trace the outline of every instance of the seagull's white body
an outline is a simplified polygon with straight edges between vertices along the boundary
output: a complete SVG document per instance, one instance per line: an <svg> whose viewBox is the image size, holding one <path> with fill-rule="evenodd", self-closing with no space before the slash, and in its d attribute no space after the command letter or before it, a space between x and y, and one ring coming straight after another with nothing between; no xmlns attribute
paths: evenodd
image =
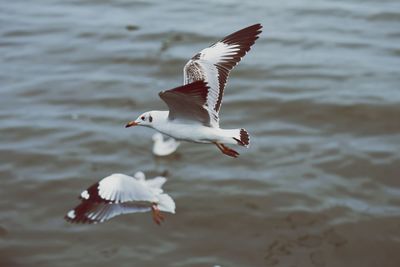
<svg viewBox="0 0 400 267"><path fill-rule="evenodd" d="M219 142L229 144L236 144L238 143L231 137L239 134L237 129L228 130L215 127L208 127L203 125L199 123L195 123L188 121L178 121L171 123L168 119L169 111L151 111L150 113L153 118L153 122L152 127L158 131L175 139L185 141L200 143L206 143Z"/></svg>
<svg viewBox="0 0 400 267"><path fill-rule="evenodd" d="M164 136L160 133L156 132L153 136L153 142L154 140L152 152L157 156L167 156L175 152L181 143L173 138L164 139Z"/></svg>
<svg viewBox="0 0 400 267"><path fill-rule="evenodd" d="M96 223L103 222L121 214L153 211L158 216L156 211L161 211L175 213L175 204L172 198L168 195L164 193L161 187L166 182L166 178L160 176L146 180L145 175L141 172L137 172L133 177L123 174L117 173L106 177L101 180L82 192L80 196L81 204L69 211L65 217L67 221L78 223ZM163 216L155 218L156 223L161 223L157 220Z"/></svg>
<svg viewBox="0 0 400 267"><path fill-rule="evenodd" d="M183 71L184 75L184 85L167 91L160 92L159 96L168 105L169 111L152 111L144 113L136 120L128 123L126 127L139 125L153 128L160 132L178 140L182 140L199 143L214 143L225 154L236 158L240 154L222 144L237 144L243 146L248 147L249 143L249 136L246 130L241 128L229 130L224 130L219 127L219 112L221 107L224 90L230 71L239 63L241 59L250 49L255 42L261 32L262 25L255 24L227 36L209 47L204 49L191 58L186 64Z"/></svg>

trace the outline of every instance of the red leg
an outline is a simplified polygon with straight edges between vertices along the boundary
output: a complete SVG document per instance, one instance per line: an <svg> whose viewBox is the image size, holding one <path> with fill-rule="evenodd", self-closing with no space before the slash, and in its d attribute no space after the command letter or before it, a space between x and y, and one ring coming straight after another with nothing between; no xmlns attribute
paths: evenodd
<svg viewBox="0 0 400 267"><path fill-rule="evenodd" d="M216 142L214 143L221 151L221 152L231 157L237 158L239 154L239 153L232 149L220 143Z"/></svg>
<svg viewBox="0 0 400 267"><path fill-rule="evenodd" d="M152 214L153 220L156 224L160 225L163 220L164 222L164 216L163 216L158 208L156 203L153 203L151 207L152 211Z"/></svg>

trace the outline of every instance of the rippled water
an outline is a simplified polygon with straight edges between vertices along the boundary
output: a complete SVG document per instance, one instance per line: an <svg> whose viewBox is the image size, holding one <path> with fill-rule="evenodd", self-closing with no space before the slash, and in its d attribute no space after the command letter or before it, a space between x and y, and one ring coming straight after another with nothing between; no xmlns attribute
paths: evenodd
<svg viewBox="0 0 400 267"><path fill-rule="evenodd" d="M125 0L25 1L0 2L0 151L1 165L0 266L356 266L400 266L400 47L400 3L396 1L313 1L309 0L285 1L129 1ZM151 129L125 129L124 124L146 110L166 108L156 93L182 84L182 67L192 55L225 35L257 22L264 24L264 31L252 50L232 73L227 87L221 117L224 128L244 127L252 134L252 145L249 150L241 149L240 159L232 159L222 155L214 146L183 143L177 155L161 159L151 156ZM132 174L138 170L146 171L150 176L166 170L170 176L165 188L177 202L177 214L168 216L165 224L159 227L152 223L149 214L135 214L119 217L101 225L71 225L63 220L64 213L76 204L80 191L99 179L114 172Z"/></svg>

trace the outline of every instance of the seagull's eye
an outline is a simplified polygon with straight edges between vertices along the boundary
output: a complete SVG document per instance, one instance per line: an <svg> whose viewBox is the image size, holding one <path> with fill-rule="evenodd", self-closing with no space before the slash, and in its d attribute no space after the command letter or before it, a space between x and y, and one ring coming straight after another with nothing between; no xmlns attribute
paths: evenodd
<svg viewBox="0 0 400 267"><path fill-rule="evenodd" d="M142 115L141 120L144 121L145 119L144 115L143 117Z"/></svg>
<svg viewBox="0 0 400 267"><path fill-rule="evenodd" d="M152 116L149 116L149 121L151 124L153 120Z"/></svg>

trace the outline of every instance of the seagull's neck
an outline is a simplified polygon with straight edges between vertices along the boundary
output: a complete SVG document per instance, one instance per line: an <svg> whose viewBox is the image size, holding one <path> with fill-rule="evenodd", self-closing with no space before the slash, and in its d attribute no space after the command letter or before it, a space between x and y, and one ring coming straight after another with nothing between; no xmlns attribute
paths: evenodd
<svg viewBox="0 0 400 267"><path fill-rule="evenodd" d="M153 128L157 128L154 126L162 124L167 123L169 114L169 111L150 111L149 113L153 118Z"/></svg>

